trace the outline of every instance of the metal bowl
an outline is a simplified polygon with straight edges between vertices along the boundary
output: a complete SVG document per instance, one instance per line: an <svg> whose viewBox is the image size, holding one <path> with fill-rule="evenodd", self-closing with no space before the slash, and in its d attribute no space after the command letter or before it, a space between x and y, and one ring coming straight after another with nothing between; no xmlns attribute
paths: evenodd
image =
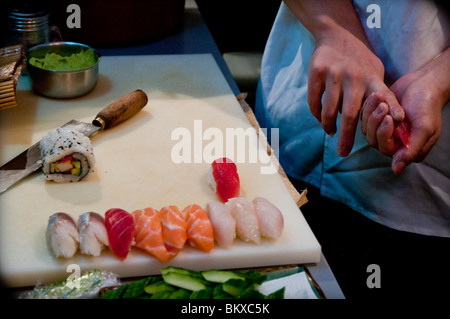
<svg viewBox="0 0 450 319"><path fill-rule="evenodd" d="M33 57L42 58L48 53L52 52L64 56L68 56L74 53L78 53L82 50L91 49L94 51L96 58L96 63L91 67L74 71L65 71L49 70L37 67L28 63L27 69L32 88L35 92L48 97L55 98L72 98L81 96L90 92L96 85L98 78L98 71L100 59L99 53L91 47L83 44L72 42L51 42L32 47L28 50L27 57L28 62Z"/></svg>

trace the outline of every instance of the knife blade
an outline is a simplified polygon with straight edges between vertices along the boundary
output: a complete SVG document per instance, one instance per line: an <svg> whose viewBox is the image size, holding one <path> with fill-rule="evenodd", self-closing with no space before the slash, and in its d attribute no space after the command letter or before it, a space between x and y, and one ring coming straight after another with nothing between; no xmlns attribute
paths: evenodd
<svg viewBox="0 0 450 319"><path fill-rule="evenodd" d="M70 127L80 132L86 136L90 136L97 132L111 128L125 121L134 115L146 105L148 101L147 95L141 90L136 90L114 101L98 113L91 123L87 123L76 120L72 120L64 124L62 127ZM0 194L4 192L21 180L42 167L43 164L40 150L39 141L18 155L7 163L0 167Z"/></svg>

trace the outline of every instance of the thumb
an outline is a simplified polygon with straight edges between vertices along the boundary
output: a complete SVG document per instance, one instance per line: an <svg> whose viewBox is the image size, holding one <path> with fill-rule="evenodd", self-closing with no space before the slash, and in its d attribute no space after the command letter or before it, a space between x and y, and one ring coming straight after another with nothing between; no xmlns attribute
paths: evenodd
<svg viewBox="0 0 450 319"><path fill-rule="evenodd" d="M391 167L393 172L397 175L402 173L406 166L414 162L418 162L422 160L428 153L432 145L432 139L426 137L425 135L412 131L411 138L411 142L409 147L404 145L400 146L392 156L392 160Z"/></svg>
<svg viewBox="0 0 450 319"><path fill-rule="evenodd" d="M402 155L403 155L405 147L403 146L398 150L397 150L392 159L391 166L392 171L397 175L401 174L409 163L408 162L407 164Z"/></svg>

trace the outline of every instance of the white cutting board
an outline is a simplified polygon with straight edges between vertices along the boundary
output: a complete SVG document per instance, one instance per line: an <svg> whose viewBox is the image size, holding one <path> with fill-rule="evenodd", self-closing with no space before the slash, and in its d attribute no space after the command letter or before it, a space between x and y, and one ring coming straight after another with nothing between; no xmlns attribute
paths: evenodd
<svg viewBox="0 0 450 319"><path fill-rule="evenodd" d="M162 263L134 247L124 261L119 261L106 249L100 257L90 257L78 254L70 259L56 259L47 247L45 233L49 215L59 211L66 212L76 219L84 212L93 211L103 214L110 208L122 208L130 212L145 207L160 208L173 203L181 208L194 203L202 205L217 199L205 180L210 166L209 147L219 145L206 139L209 132L218 141L222 131L224 146L234 142L226 136L226 129L240 128L247 130L251 126L212 56L208 54L193 55L174 55L103 57L101 61L99 81L94 91L84 97L70 100L59 100L40 97L31 92L27 76L21 78L17 89L18 107L0 111L0 163L4 163L46 135L49 130L75 118L90 122L100 109L119 97L136 89L142 89L150 97L147 106L134 117L117 127L91 137L97 164L92 175L78 183L60 184L45 181L41 171L27 178L0 196L0 270L3 281L10 286L29 286L64 279L71 275L66 266L76 263L82 272L96 268L112 271L123 277L157 274L160 268L172 265L194 269L255 267L299 263L314 263L320 260L321 248L283 182L279 174L261 174L261 167L269 167L267 154L259 155L259 161L250 163L250 158L237 159L243 150L248 154L258 149L258 143L253 140L235 148L235 155L227 154L236 162L241 180L242 195L252 199L256 196L266 197L281 209L285 220L285 230L278 240L263 240L261 245L245 243L238 239L230 250L217 247L209 255L187 246L170 263ZM182 142L191 141L191 163L175 164L172 152ZM191 134L190 140L180 134Z"/></svg>

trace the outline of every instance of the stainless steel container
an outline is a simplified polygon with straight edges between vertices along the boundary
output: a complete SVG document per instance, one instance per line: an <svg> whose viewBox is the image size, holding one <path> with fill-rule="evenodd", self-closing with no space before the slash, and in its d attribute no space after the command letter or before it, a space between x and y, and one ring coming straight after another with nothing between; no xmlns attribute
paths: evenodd
<svg viewBox="0 0 450 319"><path fill-rule="evenodd" d="M42 58L48 53L52 52L64 56L68 56L74 53L78 53L82 50L91 49L95 52L97 61L92 67L74 71L62 71L48 70L37 67L30 64L27 65L28 72L32 87L35 92L48 97L57 98L72 98L81 96L90 92L96 85L98 78L100 56L98 52L92 48L83 44L72 42L53 42L45 44L37 45L28 51L27 57L28 61L33 57Z"/></svg>
<svg viewBox="0 0 450 319"><path fill-rule="evenodd" d="M50 37L49 14L45 11L34 11L32 10L28 11L16 9L11 9L8 14L8 30L11 41L15 44L23 44L25 51L35 45L49 42Z"/></svg>

